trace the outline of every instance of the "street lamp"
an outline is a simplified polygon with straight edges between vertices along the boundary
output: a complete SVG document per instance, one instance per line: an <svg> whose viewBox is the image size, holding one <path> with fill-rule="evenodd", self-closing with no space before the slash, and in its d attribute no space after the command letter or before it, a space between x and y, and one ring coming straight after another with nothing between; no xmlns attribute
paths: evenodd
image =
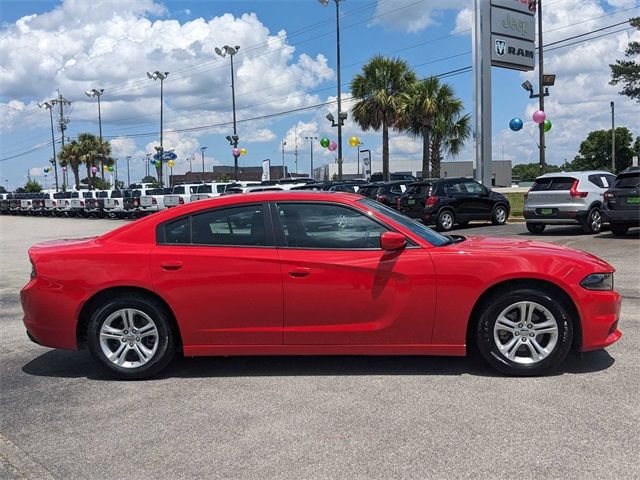
<svg viewBox="0 0 640 480"><path fill-rule="evenodd" d="M58 183L58 178L56 156L55 143L54 130L52 108L53 110L54 104L50 101L46 101L38 104L39 107L48 109L50 113L51 129L52 142L53 156L53 163L55 178L55 182L56 190L57 192L59 188Z"/></svg>
<svg viewBox="0 0 640 480"><path fill-rule="evenodd" d="M340 55L340 28L339 19L340 15L339 6L341 0L334 0L336 7L336 43L337 53L336 57L337 61L337 100L338 122L336 125L331 118L332 126L337 126L338 130L338 176L341 181L342 179L342 127L347 116L347 112L343 113L341 109L341 78ZM329 0L318 0L325 7L329 5Z"/></svg>
<svg viewBox="0 0 640 480"><path fill-rule="evenodd" d="M101 106L100 99L105 89L94 89L96 88L84 92L89 97L97 97L98 103L98 112L99 128L100 150L100 164L101 176L104 181L104 171L103 148L103 142L101 120Z"/></svg>
<svg viewBox="0 0 640 480"><path fill-rule="evenodd" d="M318 136L305 136L305 139L310 142L310 178L314 178L313 159L313 142L318 140Z"/></svg>
<svg viewBox="0 0 640 480"><path fill-rule="evenodd" d="M360 155L361 151L360 148L363 144L364 145L360 140L357 145L358 152L357 155L357 174L359 177L360 173Z"/></svg>
<svg viewBox="0 0 640 480"><path fill-rule="evenodd" d="M203 175L205 172L205 157L204 153L207 148L208 148L207 146L203 146L202 148L201 146L202 164L202 169ZM204 174L203 176L203 181L204 179Z"/></svg>
<svg viewBox="0 0 640 480"><path fill-rule="evenodd" d="M127 187L131 185L130 178L130 161L132 157L130 156L126 156L127 166Z"/></svg>
<svg viewBox="0 0 640 480"><path fill-rule="evenodd" d="M611 152L612 158L612 173L615 173L615 119L614 115L615 111L615 105L613 101L610 102L611 111L611 115L612 135L612 148Z"/></svg>
<svg viewBox="0 0 640 480"><path fill-rule="evenodd" d="M166 78L169 74L169 72L163 72L156 71L154 72L147 72L148 78L154 80L160 80L161 103L160 116L160 141L159 156L160 158L159 169L156 165L156 169L158 173L158 180L161 186L163 185L163 181L162 177L163 169L164 154L163 145L163 83Z"/></svg>
<svg viewBox="0 0 640 480"><path fill-rule="evenodd" d="M240 46L231 47L226 45L221 48L216 47L215 50L216 54L223 58L228 54L230 56L231 74L232 105L233 119L233 135L230 143L233 147L235 152L237 148L239 139L237 134L236 119L235 93L234 76L233 57L238 53ZM234 168L235 180L238 181L238 155L234 154Z"/></svg>
<svg viewBox="0 0 640 480"><path fill-rule="evenodd" d="M282 178L284 178L286 177L285 168L285 149L286 141L283 140L282 143Z"/></svg>

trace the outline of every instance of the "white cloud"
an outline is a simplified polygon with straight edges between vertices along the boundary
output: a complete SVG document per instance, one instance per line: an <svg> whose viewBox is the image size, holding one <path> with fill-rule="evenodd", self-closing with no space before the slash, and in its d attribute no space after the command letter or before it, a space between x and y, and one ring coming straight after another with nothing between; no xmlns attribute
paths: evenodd
<svg viewBox="0 0 640 480"><path fill-rule="evenodd" d="M455 25L454 30L453 28L452 33L456 32L460 32L471 29L473 24L473 12L471 8L464 8L458 12L456 16Z"/></svg>
<svg viewBox="0 0 640 480"><path fill-rule="evenodd" d="M433 0L418 2L415 0L378 0L371 25L381 25L386 28L413 33L419 32L427 27L438 23L438 17L444 10L451 9L457 9L467 7L470 1L466 0Z"/></svg>

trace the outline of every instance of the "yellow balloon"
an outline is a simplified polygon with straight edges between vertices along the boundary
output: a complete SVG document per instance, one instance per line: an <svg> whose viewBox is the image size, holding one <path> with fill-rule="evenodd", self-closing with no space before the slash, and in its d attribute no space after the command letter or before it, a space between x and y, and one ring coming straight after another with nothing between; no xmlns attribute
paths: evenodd
<svg viewBox="0 0 640 480"><path fill-rule="evenodd" d="M353 136L349 138L349 144L353 147L355 147L359 145L360 143L359 137Z"/></svg>
<svg viewBox="0 0 640 480"><path fill-rule="evenodd" d="M245 156L247 152L246 148L241 148L240 150L240 154L244 156L244 154Z"/></svg>
<svg viewBox="0 0 640 480"><path fill-rule="evenodd" d="M173 168L175 165L175 161L173 160L169 160L167 163L170 168Z"/></svg>

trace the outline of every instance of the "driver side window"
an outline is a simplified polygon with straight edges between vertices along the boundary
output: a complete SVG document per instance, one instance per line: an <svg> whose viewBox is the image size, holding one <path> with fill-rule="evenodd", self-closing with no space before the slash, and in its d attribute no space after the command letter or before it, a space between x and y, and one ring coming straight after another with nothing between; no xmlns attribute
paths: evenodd
<svg viewBox="0 0 640 480"><path fill-rule="evenodd" d="M346 207L326 204L298 203L277 204L277 216L284 235L285 246L292 248L329 249L380 249L380 235L388 230L384 227L364 214Z"/></svg>

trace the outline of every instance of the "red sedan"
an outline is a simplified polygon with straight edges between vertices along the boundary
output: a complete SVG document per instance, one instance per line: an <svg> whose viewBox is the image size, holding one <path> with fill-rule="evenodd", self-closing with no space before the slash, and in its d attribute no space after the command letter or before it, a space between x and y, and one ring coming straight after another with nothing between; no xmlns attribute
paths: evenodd
<svg viewBox="0 0 640 480"><path fill-rule="evenodd" d="M235 195L190 203L131 223L96 238L53 241L34 246L28 251L33 267L30 281L22 290L24 321L30 339L44 346L68 349L87 348L115 376L138 379L156 374L169 363L177 350L188 356L223 355L465 355L469 348L477 348L490 365L511 375L540 375L559 366L572 348L582 351L604 348L621 338L618 324L621 296L613 290L613 267L592 255L560 246L527 240L444 236L377 202L353 194L314 192L269 192Z"/></svg>

